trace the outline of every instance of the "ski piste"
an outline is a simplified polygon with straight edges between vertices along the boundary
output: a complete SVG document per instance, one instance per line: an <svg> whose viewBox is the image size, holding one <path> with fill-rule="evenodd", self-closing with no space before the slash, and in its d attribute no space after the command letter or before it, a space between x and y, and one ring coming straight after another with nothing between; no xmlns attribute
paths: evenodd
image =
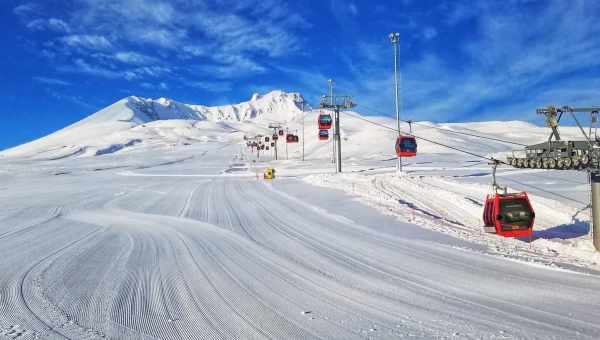
<svg viewBox="0 0 600 340"><path fill-rule="evenodd" d="M55 339L60 338L318 338L339 339L440 338L449 334L472 338L598 338L600 330L595 321L600 309L598 269L600 261L587 233L589 191L586 174L574 171L567 176L553 176L550 170L498 167L498 180L514 191L528 191L536 216L532 242L485 233L481 216L492 173L487 161L421 141L417 155L405 160L402 177L395 174L395 133L347 116L341 118L344 172L336 175L331 162L331 144L318 139L318 109L300 110L300 96L279 91L253 97L249 102L216 108L130 96L86 119L40 140L1 152L0 199L4 204L0 214L0 337ZM414 125L416 135L498 159L510 155L515 146L441 131L447 129L502 138L509 131L523 131L510 139L529 145L547 137L547 130L521 121ZM273 135L273 120L295 132L305 123L305 161L301 160L301 143L288 144L289 158L273 161L273 151L262 151L258 160L243 136ZM393 127L393 118L368 116L369 120ZM275 179L263 181L263 171L270 166L276 169ZM576 128L562 128L562 136L578 136Z"/></svg>

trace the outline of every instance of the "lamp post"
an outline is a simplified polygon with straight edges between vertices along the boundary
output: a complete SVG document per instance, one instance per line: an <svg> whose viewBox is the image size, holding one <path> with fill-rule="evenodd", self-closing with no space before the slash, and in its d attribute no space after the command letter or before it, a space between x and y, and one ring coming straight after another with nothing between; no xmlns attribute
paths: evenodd
<svg viewBox="0 0 600 340"><path fill-rule="evenodd" d="M301 103L302 107L302 161L304 161L304 150L305 130L305 120L304 103L304 99Z"/></svg>
<svg viewBox="0 0 600 340"><path fill-rule="evenodd" d="M335 164L336 160L335 156L336 152L336 140L335 136L336 130L335 124L332 128L332 163L334 163L334 168L338 169L337 168ZM330 105L334 105L333 88L333 80L329 78L328 83L329 87ZM333 111L332 114L333 112L335 116L335 114Z"/></svg>
<svg viewBox="0 0 600 340"><path fill-rule="evenodd" d="M396 111L397 121L398 139L401 135L400 126L400 106L398 72L399 47L399 33L393 32L389 34L389 38L393 46L394 52L394 72L395 94L395 107ZM397 171L399 174L402 170L402 161L400 156L397 156Z"/></svg>

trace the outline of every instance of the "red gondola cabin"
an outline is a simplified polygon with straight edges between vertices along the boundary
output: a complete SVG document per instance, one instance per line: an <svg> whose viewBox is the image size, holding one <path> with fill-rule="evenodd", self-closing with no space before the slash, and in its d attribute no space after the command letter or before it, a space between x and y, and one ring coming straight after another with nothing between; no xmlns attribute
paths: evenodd
<svg viewBox="0 0 600 340"><path fill-rule="evenodd" d="M415 137L411 136L401 136L397 138L395 147L396 153L398 157L412 157L416 156L417 152L417 145Z"/></svg>
<svg viewBox="0 0 600 340"><path fill-rule="evenodd" d="M536 217L526 192L520 193L487 195L486 199L483 217L485 225L485 231L508 237L531 237L535 218Z"/></svg>
<svg viewBox="0 0 600 340"><path fill-rule="evenodd" d="M332 118L330 114L320 114L318 118L318 123L320 131L321 130L327 130L331 128L332 126Z"/></svg>
<svg viewBox="0 0 600 340"><path fill-rule="evenodd" d="M328 140L329 138L329 133L327 129L322 129L320 130L319 131L319 140Z"/></svg>
<svg viewBox="0 0 600 340"><path fill-rule="evenodd" d="M286 137L286 142L289 143L298 143L299 139L299 137L295 135L291 134L287 134Z"/></svg>

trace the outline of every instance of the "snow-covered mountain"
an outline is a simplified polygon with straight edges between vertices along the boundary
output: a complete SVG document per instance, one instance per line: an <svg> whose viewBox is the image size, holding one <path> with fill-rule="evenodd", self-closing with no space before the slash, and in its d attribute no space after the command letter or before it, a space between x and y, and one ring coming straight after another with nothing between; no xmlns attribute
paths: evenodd
<svg viewBox="0 0 600 340"><path fill-rule="evenodd" d="M51 159L87 155L97 156L118 151L141 143L159 139L168 143L177 143L189 138L203 141L218 140L224 136L240 130L240 123L245 122L258 127L259 132L265 132L269 122L277 121L285 124L302 116L301 104L303 97L298 93L288 93L281 91L273 91L264 95L253 94L250 100L241 103L214 107L209 106L181 103L168 98L150 99L132 96L123 99L99 111L76 123L45 137L0 153L4 156L29 157Z"/></svg>
<svg viewBox="0 0 600 340"><path fill-rule="evenodd" d="M240 103L213 107L209 106L182 103L168 98L150 99L132 96L123 99L75 124L71 127L92 123L102 123L120 121L140 124L158 120L182 119L220 121L234 121L234 122L265 119L283 122L295 119L301 112L301 104L304 99L299 93L288 93L281 91L273 91L263 95L254 93L250 100Z"/></svg>
<svg viewBox="0 0 600 340"><path fill-rule="evenodd" d="M331 158L331 143L317 140L317 117L320 111L307 108L302 112L302 94L273 91L264 95L254 94L250 100L241 103L214 107L181 103L167 98L149 99L131 96L123 99L74 124L41 139L1 152L0 156L50 160L71 157L98 156L141 148L158 150L167 146L192 144L198 142L215 142L240 143L245 135L267 134L272 132L268 127L271 122L280 122L289 132L301 135L303 125L305 132L305 153L312 158ZM463 149L482 155L496 154L523 148L516 145L478 138L472 134L504 139L527 145L542 142L548 138L549 129L518 121L509 122L447 123L418 122L413 125L415 135L455 148L447 148L439 144L419 142L419 153L457 153L456 149ZM367 117L378 124L370 124L361 119L358 112L342 114L341 131L343 139L343 157L359 159L384 159L393 157L396 132L391 129L384 129L379 125L395 126L395 120L390 117ZM579 138L580 132L574 127L561 127L561 133L567 138ZM402 130L409 131L408 125L403 125ZM468 133L464 134L452 133L444 130Z"/></svg>
<svg viewBox="0 0 600 340"><path fill-rule="evenodd" d="M302 111L302 103L304 99L300 93L288 93L281 91L273 91L265 95L253 94L250 100L237 104L211 107L198 105L191 105L190 107L212 121L219 121L223 120L230 121L245 121L258 119L285 122L296 119Z"/></svg>

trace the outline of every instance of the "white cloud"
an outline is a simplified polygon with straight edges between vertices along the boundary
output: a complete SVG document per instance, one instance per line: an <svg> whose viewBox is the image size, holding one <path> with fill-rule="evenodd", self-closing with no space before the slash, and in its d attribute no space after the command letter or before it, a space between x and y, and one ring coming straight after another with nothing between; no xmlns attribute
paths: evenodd
<svg viewBox="0 0 600 340"><path fill-rule="evenodd" d="M70 28L67 23L60 19L54 18L48 19L35 19L27 23L26 27L31 30L38 31L42 31L49 30L57 32L69 32Z"/></svg>
<svg viewBox="0 0 600 340"><path fill-rule="evenodd" d="M153 90L164 90L162 91L168 90L170 89L169 85L164 82L153 83L149 82L143 82L139 85L143 88Z"/></svg>
<svg viewBox="0 0 600 340"><path fill-rule="evenodd" d="M112 48L112 43L107 39L103 36L95 35L77 34L75 35L68 35L61 38L61 41L65 44L71 47L80 48L84 48L92 50L106 50Z"/></svg>
<svg viewBox="0 0 600 340"><path fill-rule="evenodd" d="M220 63L203 65L194 68L195 70L213 77L223 79L229 79L260 74L266 71L265 67L250 59L236 55L226 55L218 55L216 60L220 60Z"/></svg>
<svg viewBox="0 0 600 340"><path fill-rule="evenodd" d="M143 79L149 77L154 78L164 77L173 74L173 69L165 66L144 66L127 69L117 69L113 67L107 67L103 65L93 64L80 58L74 61L72 65L63 65L58 67L58 70L63 72L83 74L100 77L108 79L125 79L130 81Z"/></svg>
<svg viewBox="0 0 600 340"><path fill-rule="evenodd" d="M438 33L436 29L432 27L426 27L423 31L423 38L426 40L430 40L434 38L438 35Z"/></svg>
<svg viewBox="0 0 600 340"><path fill-rule="evenodd" d="M69 101L84 108L96 110L98 109L98 107L91 104L89 104L91 103L80 96L73 95L61 93L54 91L50 91L49 94L53 97L59 100L64 101L64 100Z"/></svg>
<svg viewBox="0 0 600 340"><path fill-rule="evenodd" d="M448 9L448 3L442 3L442 10L447 13L444 22L449 25L452 26L456 25L466 20L476 17L481 10L481 2L467 2L453 1Z"/></svg>
<svg viewBox="0 0 600 340"><path fill-rule="evenodd" d="M39 6L37 4L33 3L25 3L15 7L13 10L13 13L21 17L33 14L39 10Z"/></svg>
<svg viewBox="0 0 600 340"><path fill-rule="evenodd" d="M183 46L182 51L191 56L197 57L200 56L205 56L209 54L209 52L203 48L201 48L197 46L187 45L188 46Z"/></svg>
<svg viewBox="0 0 600 340"><path fill-rule="evenodd" d="M112 18L117 21L124 20L132 21L132 24L138 23L166 25L172 24L174 20L181 20L180 13L173 7L172 2L159 0L76 0L79 4L80 11L78 13L85 15L84 21L93 22L104 21L108 18Z"/></svg>
<svg viewBox="0 0 600 340"><path fill-rule="evenodd" d="M82 59L76 59L72 65L65 65L58 67L59 71L70 73L77 73L89 75L96 76L109 79L116 79L124 77L123 73L113 70L97 66L92 65Z"/></svg>
<svg viewBox="0 0 600 340"><path fill-rule="evenodd" d="M350 3L348 6L348 10L350 13L351 14L356 16L358 14L358 10L356 5L354 3Z"/></svg>
<svg viewBox="0 0 600 340"><path fill-rule="evenodd" d="M35 5L14 8L15 13L29 13L27 17L23 17L23 24L31 30L44 30L54 33L55 37L37 43L49 60L61 62L60 71L77 72L108 78L122 78L134 80L157 76L157 65L168 67L175 62L203 63L195 68L198 73L223 79L264 73L266 64L301 50L303 41L298 37L297 32L311 26L298 9L274 0L205 0L201 1L131 0L70 0L74 3L58 18L49 17ZM179 74L172 75L165 71L160 74L177 78L185 78L184 74L189 74L188 70L178 69ZM65 66L66 61L71 61L73 65Z"/></svg>
<svg viewBox="0 0 600 340"><path fill-rule="evenodd" d="M127 64L140 65L145 65L158 63L158 59L142 54L134 52L128 51L126 52L118 52L114 55L115 59Z"/></svg>
<svg viewBox="0 0 600 340"><path fill-rule="evenodd" d="M297 50L299 46L297 38L286 30L270 22L262 21L258 20L253 22L238 15L233 14L219 15L206 15L205 13L196 15L194 22L194 26L201 30L209 37L217 43L215 44L221 53L234 54L241 54L247 52L258 52L263 53L271 57L277 57L285 55Z"/></svg>
<svg viewBox="0 0 600 340"><path fill-rule="evenodd" d="M70 28L67 23L60 19L54 18L50 18L47 23L49 29L60 32L69 32Z"/></svg>
<svg viewBox="0 0 600 340"><path fill-rule="evenodd" d="M73 85L72 84L72 83L60 79L44 77L42 76L37 76L32 78L38 82L50 85L67 86Z"/></svg>
<svg viewBox="0 0 600 340"><path fill-rule="evenodd" d="M597 42L600 26L594 24L599 10L598 6L586 1L567 2L556 0L547 2L541 8L529 14L523 11L518 2L499 2L487 6L475 5L475 16L467 15L466 9L461 10L460 20L474 19L470 34L453 46L438 45L438 38L419 51L411 50L412 57L403 58L409 51L401 50L401 88L403 116L407 118L427 120L453 120L501 118L535 119L534 108L550 103L571 104L570 100L582 104L594 104L593 97L596 71L600 68L600 46ZM338 53L341 59L347 58L347 66L351 73L338 78L339 89L357 96L358 111L368 113L393 113L393 68L390 45L382 40L379 44L359 42L351 58ZM533 15L536 20L528 20ZM444 52L437 50L443 46Z"/></svg>
<svg viewBox="0 0 600 340"><path fill-rule="evenodd" d="M187 31L183 29L169 28L160 28L140 27L138 28L129 28L127 34L128 34L127 38L134 43L150 45L171 49L177 49L183 44L187 35Z"/></svg>
<svg viewBox="0 0 600 340"><path fill-rule="evenodd" d="M221 92L228 92L232 90L232 85L230 82L222 81L191 81L186 83L186 85L207 91L216 93Z"/></svg>

